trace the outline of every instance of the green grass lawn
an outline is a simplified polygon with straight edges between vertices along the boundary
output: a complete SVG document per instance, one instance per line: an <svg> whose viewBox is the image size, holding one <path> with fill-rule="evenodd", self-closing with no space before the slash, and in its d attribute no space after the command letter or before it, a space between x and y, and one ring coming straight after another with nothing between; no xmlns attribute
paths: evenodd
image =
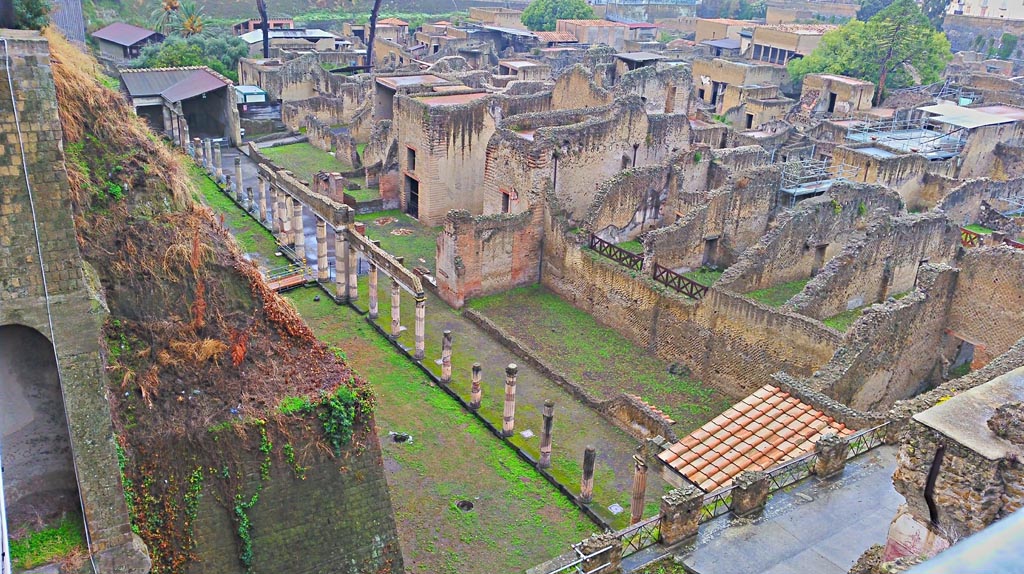
<svg viewBox="0 0 1024 574"><path fill-rule="evenodd" d="M301 142L280 146L263 148L259 151L280 167L292 171L299 179L310 180L318 171L337 172L352 170L352 166L342 162L326 151L321 150L306 142Z"/></svg>
<svg viewBox="0 0 1024 574"><path fill-rule="evenodd" d="M848 310L831 317L827 318L822 321L825 325L835 329L840 332L845 332L863 313L863 307L860 307Z"/></svg>
<svg viewBox="0 0 1024 574"><path fill-rule="evenodd" d="M416 220L398 210L390 210L368 214L357 215L356 220L367 224L367 236L374 240L379 240L383 249L395 255L404 256L407 267L424 266L433 271L436 257L436 238L442 227L425 227Z"/></svg>
<svg viewBox="0 0 1024 574"><path fill-rule="evenodd" d="M380 198L380 194L378 189L359 189L357 190L347 190L345 193L353 197L357 202L370 201Z"/></svg>
<svg viewBox="0 0 1024 574"><path fill-rule="evenodd" d="M57 523L42 529L11 540L10 542L11 564L15 570L26 570L61 560L76 552L85 555L86 545L83 523L79 515L70 515L64 517Z"/></svg>
<svg viewBox="0 0 1024 574"><path fill-rule="evenodd" d="M682 274L682 275L702 285L711 286L724 272L724 270L715 270L705 267L701 267L699 268Z"/></svg>
<svg viewBox="0 0 1024 574"><path fill-rule="evenodd" d="M355 370L370 381L378 400L376 417L407 573L491 574L500 562L502 571L518 572L568 550L569 545L585 538L597 528L488 430L389 345L355 312L324 299L313 301L319 290L305 287L286 294L321 339L343 349ZM411 434L412 442L397 444L386 440L390 431ZM454 507L458 500L474 501L474 509L467 513Z"/></svg>
<svg viewBox="0 0 1024 574"><path fill-rule="evenodd" d="M768 288L755 291L746 294L746 296L754 300L769 306L776 307L780 307L797 294L802 291L810 279L802 279L773 286Z"/></svg>
<svg viewBox="0 0 1024 574"><path fill-rule="evenodd" d="M199 192L199 200L213 208L216 212L224 216L225 221L243 252L269 268L284 266L290 264L286 257L273 255L277 249L277 243L271 233L240 209L200 168L194 166L190 168L192 180Z"/></svg>
<svg viewBox="0 0 1024 574"><path fill-rule="evenodd" d="M968 224L970 225L963 226L963 228L976 233L984 235L991 234L993 230L983 226L979 224Z"/></svg>
<svg viewBox="0 0 1024 574"><path fill-rule="evenodd" d="M631 240L616 244L616 246L624 250L637 254L643 254L643 246L639 240Z"/></svg>
<svg viewBox="0 0 1024 574"><path fill-rule="evenodd" d="M597 321L594 317L576 308L553 293L539 286L528 286L500 294L472 300L469 306L492 320L535 352L541 359L584 387L599 400L610 399L622 392L635 394L668 414L677 421L677 433L683 435L704 423L732 403L731 398L714 391L692 378L668 373L669 365Z"/></svg>

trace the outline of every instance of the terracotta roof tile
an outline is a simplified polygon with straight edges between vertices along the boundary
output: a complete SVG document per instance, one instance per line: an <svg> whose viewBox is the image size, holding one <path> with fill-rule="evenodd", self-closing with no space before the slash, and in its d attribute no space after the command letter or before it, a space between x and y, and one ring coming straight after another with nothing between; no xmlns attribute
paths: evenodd
<svg viewBox="0 0 1024 574"><path fill-rule="evenodd" d="M702 489L708 492L729 484L735 476L744 470L765 470L813 450L815 442L826 432L834 432L842 436L850 435L854 431L773 385L765 385L661 453L660 458Z"/></svg>

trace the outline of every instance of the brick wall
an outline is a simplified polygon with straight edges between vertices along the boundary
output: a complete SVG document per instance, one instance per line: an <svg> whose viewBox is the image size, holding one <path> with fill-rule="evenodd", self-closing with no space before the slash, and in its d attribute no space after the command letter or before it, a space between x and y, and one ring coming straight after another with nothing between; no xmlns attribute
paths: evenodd
<svg viewBox="0 0 1024 574"><path fill-rule="evenodd" d="M1024 250L1002 246L968 250L960 265L961 270L949 314L947 327L962 338L975 344L975 357L981 359L990 359L1008 350L1021 336L1021 327L1024 323Z"/></svg>
<svg viewBox="0 0 1024 574"><path fill-rule="evenodd" d="M71 443L80 478L78 489L85 508L89 530L102 572L148 572L148 559L131 547L132 540L115 454L109 407L105 397L106 377L101 350L102 303L91 296L86 284L70 204L69 189L62 150L61 131L47 42L34 33L4 30L0 35L6 38L11 72L21 123L21 131L39 228L35 228L8 85L8 71L0 69L0 130L4 143L0 148L0 263L0 325L18 324L33 328L54 341L70 428ZM43 253L54 331L50 331L35 238L37 229Z"/></svg>

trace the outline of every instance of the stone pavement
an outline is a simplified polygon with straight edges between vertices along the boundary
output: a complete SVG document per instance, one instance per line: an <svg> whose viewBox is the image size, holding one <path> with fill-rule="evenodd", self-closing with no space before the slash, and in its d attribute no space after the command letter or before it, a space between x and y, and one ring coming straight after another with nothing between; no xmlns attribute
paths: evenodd
<svg viewBox="0 0 1024 574"><path fill-rule="evenodd" d="M890 523L903 499L894 489L891 478L896 466L896 447L883 446L848 462L840 478L823 481L812 477L772 495L762 516L755 519L742 519L726 515L703 526L695 549L685 555L684 565L695 574L845 574L865 550L874 544L884 544Z"/></svg>

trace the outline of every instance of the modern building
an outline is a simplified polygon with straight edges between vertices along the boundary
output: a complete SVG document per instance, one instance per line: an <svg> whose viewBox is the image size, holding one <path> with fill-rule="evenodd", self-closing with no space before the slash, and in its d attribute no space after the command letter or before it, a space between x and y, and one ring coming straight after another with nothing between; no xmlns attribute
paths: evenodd
<svg viewBox="0 0 1024 574"><path fill-rule="evenodd" d="M837 26L820 24L799 25L795 24L761 25L753 29L751 60L784 65L794 58L809 55L819 44L823 35Z"/></svg>
<svg viewBox="0 0 1024 574"><path fill-rule="evenodd" d="M150 44L163 42L165 36L155 31L123 23L113 23L91 34L97 41L102 55L117 61L125 61L137 58L143 47Z"/></svg>
<svg viewBox="0 0 1024 574"><path fill-rule="evenodd" d="M261 23L261 19L251 19L235 24L232 28L234 35L239 36L252 31L260 29ZM273 19L268 19L268 25L271 30L282 29L294 29L294 20L289 18L277 18Z"/></svg>
<svg viewBox="0 0 1024 574"><path fill-rule="evenodd" d="M269 30L270 47L296 51L317 51L324 52L337 50L342 39L321 29L308 28L282 28ZM262 49L263 35L262 30L258 29L241 35L240 38L248 44L250 54L257 55L261 53Z"/></svg>

